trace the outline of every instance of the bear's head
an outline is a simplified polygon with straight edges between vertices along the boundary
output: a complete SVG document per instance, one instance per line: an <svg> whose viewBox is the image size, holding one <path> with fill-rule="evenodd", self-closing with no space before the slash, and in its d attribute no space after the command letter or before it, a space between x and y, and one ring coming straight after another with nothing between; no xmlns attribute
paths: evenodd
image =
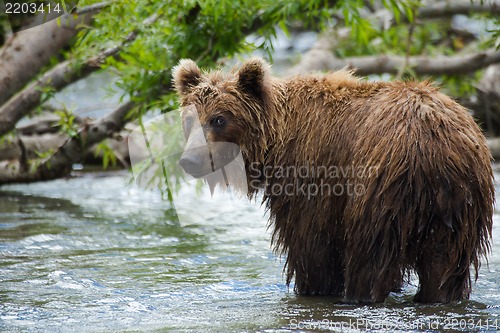
<svg viewBox="0 0 500 333"><path fill-rule="evenodd" d="M182 123L187 144L179 162L184 171L196 177L202 177L224 166L237 156L241 152L245 160L254 160L256 153L264 148L263 135L265 131L263 117L269 95L269 65L260 59L252 59L243 64L240 69L225 73L220 71L202 72L192 60L180 60L180 64L173 69L173 77L176 90L180 97L182 112Z"/></svg>

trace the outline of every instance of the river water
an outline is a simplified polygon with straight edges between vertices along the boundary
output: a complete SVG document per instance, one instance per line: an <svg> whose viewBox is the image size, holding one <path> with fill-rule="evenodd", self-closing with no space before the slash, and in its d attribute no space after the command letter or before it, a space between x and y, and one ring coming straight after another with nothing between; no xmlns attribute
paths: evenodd
<svg viewBox="0 0 500 333"><path fill-rule="evenodd" d="M366 329L408 332L439 331L500 331L500 215L495 214L493 254L481 270L470 301L449 305L416 305L410 301L417 288L413 285L407 286L402 293L391 294L384 304L365 306L344 305L329 297L299 297L286 287L282 273L283 259L275 256L270 247L270 232L267 228L265 211L257 204L240 201L230 203L236 208L214 219L189 224L177 222L172 208L158 193L140 188L128 182L129 174L120 172L112 174L83 174L78 177L36 184L4 186L0 192L0 332L246 332L331 331L355 332ZM218 211L229 204L222 202L211 207ZM191 205L186 194L186 207Z"/></svg>

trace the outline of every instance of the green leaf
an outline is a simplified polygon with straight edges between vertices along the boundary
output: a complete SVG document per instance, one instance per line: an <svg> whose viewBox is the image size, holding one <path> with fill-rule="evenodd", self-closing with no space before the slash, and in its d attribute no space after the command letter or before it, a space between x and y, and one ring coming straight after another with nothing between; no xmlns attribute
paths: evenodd
<svg viewBox="0 0 500 333"><path fill-rule="evenodd" d="M115 166L117 161L117 158L115 153L111 147L109 145L108 140L106 140L96 145L94 154L95 158L100 156L102 158L103 168L106 169L111 165L111 166Z"/></svg>

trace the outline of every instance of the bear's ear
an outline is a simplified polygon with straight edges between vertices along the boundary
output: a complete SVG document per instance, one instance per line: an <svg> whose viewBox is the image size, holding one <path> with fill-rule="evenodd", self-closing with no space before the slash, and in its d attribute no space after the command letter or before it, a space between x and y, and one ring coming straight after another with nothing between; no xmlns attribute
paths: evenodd
<svg viewBox="0 0 500 333"><path fill-rule="evenodd" d="M183 96L189 93L193 87L197 86L201 82L202 74L195 62L189 59L182 59L177 66L173 67L173 76L175 88L178 93Z"/></svg>
<svg viewBox="0 0 500 333"><path fill-rule="evenodd" d="M260 99L264 98L264 94L267 80L269 73L269 66L266 62L259 58L255 58L245 62L237 73L238 81L238 88L243 91L248 93Z"/></svg>

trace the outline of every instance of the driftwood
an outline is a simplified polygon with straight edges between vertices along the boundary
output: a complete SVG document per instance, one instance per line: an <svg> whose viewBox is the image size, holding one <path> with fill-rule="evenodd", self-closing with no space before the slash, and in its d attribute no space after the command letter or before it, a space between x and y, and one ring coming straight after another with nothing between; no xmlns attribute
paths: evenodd
<svg viewBox="0 0 500 333"><path fill-rule="evenodd" d="M49 152L57 151L68 139L68 136L62 133L42 133L44 134L24 135L19 135L13 140L5 141L0 144L0 161L9 161L20 160L25 157L29 159L34 159ZM126 168L130 166L130 159L127 142L129 131L123 130L107 140L107 144L115 156L120 166ZM98 152L95 144L87 150L82 158L82 163L87 164L91 164L102 165L103 157L102 152Z"/></svg>
<svg viewBox="0 0 500 333"><path fill-rule="evenodd" d="M110 137L121 130L126 123L127 114L136 106L134 102L129 101L121 105L109 114L93 123L83 127L76 136L68 139L49 157L34 165L30 163L25 149L21 145L21 158L17 160L4 161L0 162L0 184L31 182L37 181L48 180L59 178L69 174L73 164L81 162L89 148L105 139Z"/></svg>
<svg viewBox="0 0 500 333"><path fill-rule="evenodd" d="M11 160L19 160L24 157L31 159L35 158L42 154L58 148L67 140L67 135L60 133L43 133L45 134L29 135L31 136L21 135L17 136L14 140L6 140L0 144L0 161Z"/></svg>

